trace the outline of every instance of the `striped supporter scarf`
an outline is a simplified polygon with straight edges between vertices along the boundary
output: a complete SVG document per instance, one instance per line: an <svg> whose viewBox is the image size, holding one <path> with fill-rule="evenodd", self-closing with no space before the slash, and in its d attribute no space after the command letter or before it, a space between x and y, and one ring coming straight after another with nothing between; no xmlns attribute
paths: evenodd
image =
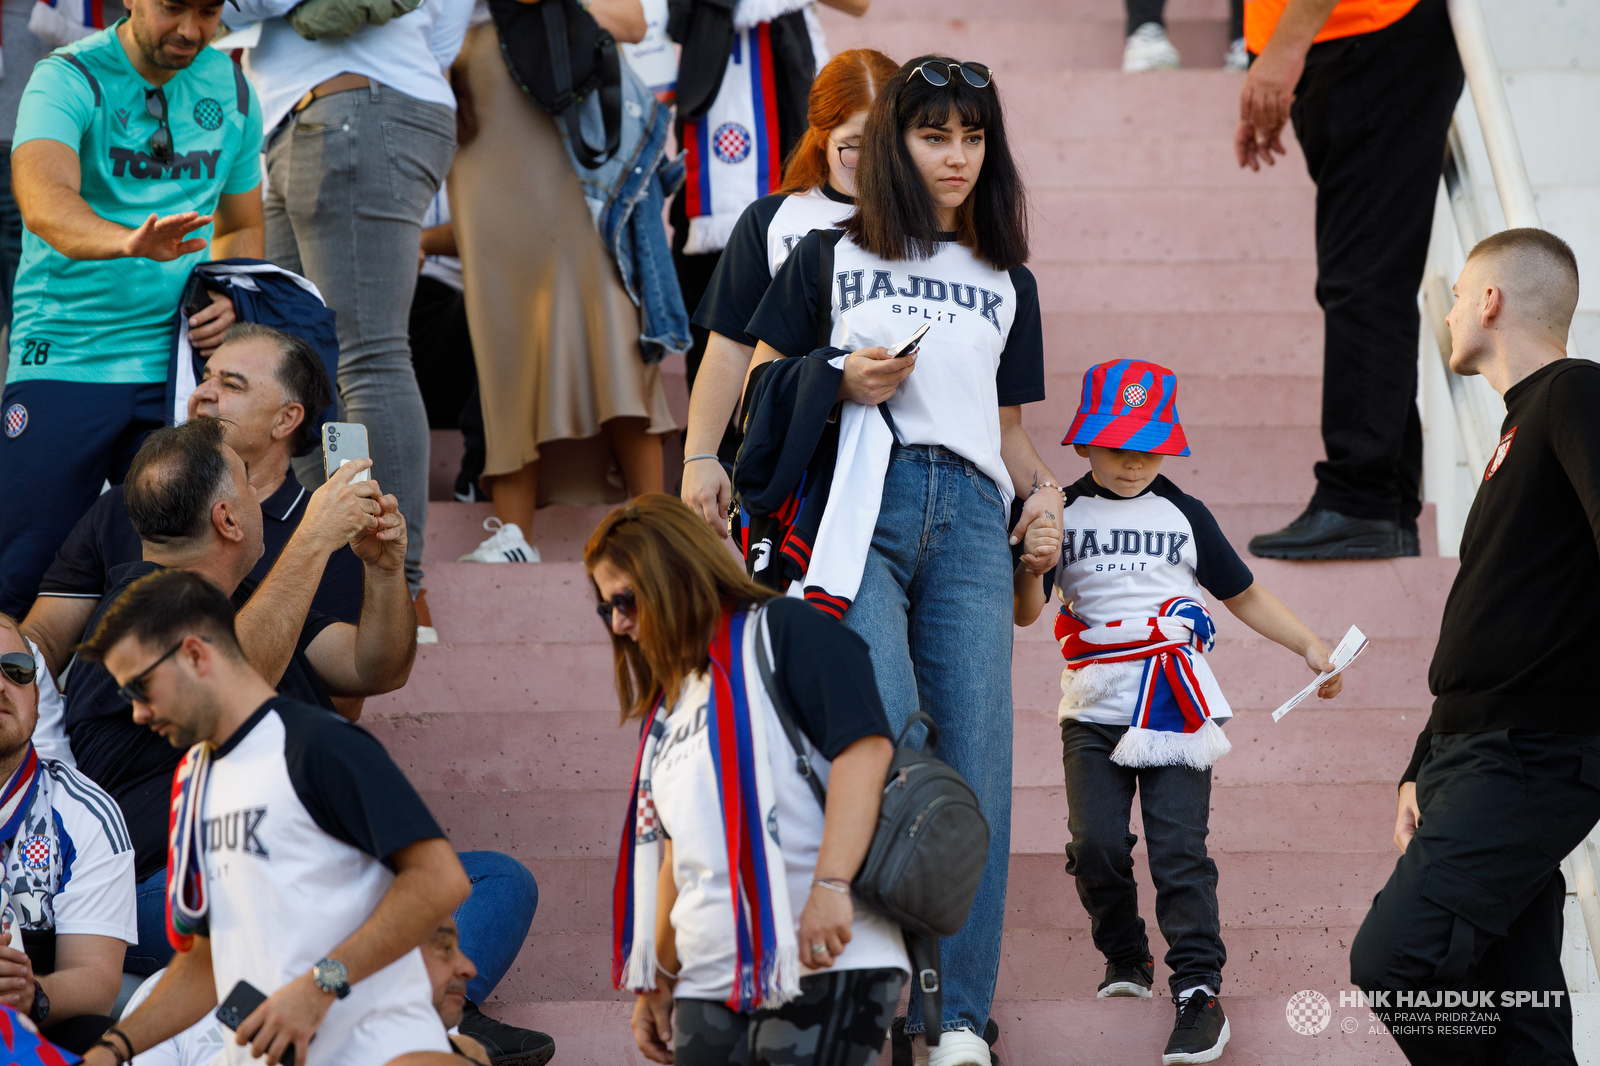
<svg viewBox="0 0 1600 1066"><path fill-rule="evenodd" d="M1161 605L1158 617L1118 620L1091 628L1064 610L1057 617L1055 632L1067 663L1063 691L1070 687L1075 671L1142 661L1142 671L1131 725L1112 753L1112 762L1131 767L1182 765L1205 771L1232 746L1214 720L1195 668L1195 656L1213 649L1216 625L1203 604L1189 597L1174 597Z"/></svg>
<svg viewBox="0 0 1600 1066"><path fill-rule="evenodd" d="M9 863L10 851L26 821L39 783L40 761L30 739L24 757L0 793L0 875ZM16 928L17 916L12 905L13 886L8 878L0 876L0 920L4 928L10 930Z"/></svg>
<svg viewBox="0 0 1600 1066"><path fill-rule="evenodd" d="M212 762L212 748L209 742L202 742L191 748L174 772L169 821L169 855L167 875L167 939L175 951L186 952L192 948L196 931L206 916L209 904L203 859L205 828L201 813Z"/></svg>
<svg viewBox="0 0 1600 1066"><path fill-rule="evenodd" d="M725 608L710 648L711 693L707 731L723 820L737 953L737 969L727 1007L739 1012L780 1006L799 995L798 945L785 876L785 862L775 834L766 830L770 819L775 819L775 796L760 705L761 682L746 666L764 627L758 613ZM615 987L638 993L656 988L655 919L662 835L651 789L651 770L668 714L664 699L658 699L647 717L642 734L614 884L613 905L613 980Z"/></svg>

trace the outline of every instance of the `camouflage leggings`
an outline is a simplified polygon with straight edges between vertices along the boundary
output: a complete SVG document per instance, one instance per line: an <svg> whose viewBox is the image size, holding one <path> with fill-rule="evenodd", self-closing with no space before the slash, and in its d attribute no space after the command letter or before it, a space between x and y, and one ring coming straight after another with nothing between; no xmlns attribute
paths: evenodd
<svg viewBox="0 0 1600 1066"><path fill-rule="evenodd" d="M749 1015L732 1011L721 1002L679 998L675 1004L674 1066L866 1066L878 1060L906 974L897 969L843 971L806 977L800 981L801 996L777 1010L758 1010Z"/></svg>

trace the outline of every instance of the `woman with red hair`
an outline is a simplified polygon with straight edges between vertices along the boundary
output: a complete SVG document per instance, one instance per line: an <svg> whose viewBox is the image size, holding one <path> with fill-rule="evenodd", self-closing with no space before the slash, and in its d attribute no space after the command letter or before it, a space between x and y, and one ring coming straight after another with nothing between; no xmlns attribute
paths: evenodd
<svg viewBox="0 0 1600 1066"><path fill-rule="evenodd" d="M755 340L744 331L773 277L794 246L811 230L833 228L854 211L855 169L861 134L872 102L898 68L892 60L874 49L852 49L835 56L816 76L809 95L809 127L786 160L781 191L754 201L739 219L693 320L710 334L690 400L681 499L725 537L731 487L728 472L733 460L733 444L724 438L749 371L755 364Z"/></svg>

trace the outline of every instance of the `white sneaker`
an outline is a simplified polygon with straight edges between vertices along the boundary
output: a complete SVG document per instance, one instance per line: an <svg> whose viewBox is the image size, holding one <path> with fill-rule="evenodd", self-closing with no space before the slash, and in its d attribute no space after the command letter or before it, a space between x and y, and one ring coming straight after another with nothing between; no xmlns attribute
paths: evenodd
<svg viewBox="0 0 1600 1066"><path fill-rule="evenodd" d="M924 1036L917 1034L913 1040L913 1057L915 1066L990 1066L992 1060L990 1047L981 1036L966 1027L942 1032L939 1044L932 1048L927 1047Z"/></svg>
<svg viewBox="0 0 1600 1066"><path fill-rule="evenodd" d="M1148 22L1138 27L1126 40L1122 71L1130 73L1180 69L1179 53L1170 41L1164 26L1155 22Z"/></svg>
<svg viewBox="0 0 1600 1066"><path fill-rule="evenodd" d="M1245 39L1241 37L1232 42L1225 56L1223 67L1227 72L1245 72L1249 69L1250 59L1246 46Z"/></svg>
<svg viewBox="0 0 1600 1066"><path fill-rule="evenodd" d="M511 562L536 563L541 562L538 550L527 543L517 523L502 523L497 517L491 516L484 520L483 527L492 533L475 550L460 557L459 561L466 562L505 563Z"/></svg>

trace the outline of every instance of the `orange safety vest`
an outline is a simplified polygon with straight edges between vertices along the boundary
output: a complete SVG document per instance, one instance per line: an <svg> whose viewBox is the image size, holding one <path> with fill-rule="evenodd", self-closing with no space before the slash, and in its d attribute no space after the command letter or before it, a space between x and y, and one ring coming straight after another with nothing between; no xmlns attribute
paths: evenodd
<svg viewBox="0 0 1600 1066"><path fill-rule="evenodd" d="M1392 24L1405 16L1419 0L1340 0L1314 40L1318 42L1374 32ZM1288 0L1245 0L1244 9L1245 40L1248 50L1257 55L1262 53L1287 5Z"/></svg>

